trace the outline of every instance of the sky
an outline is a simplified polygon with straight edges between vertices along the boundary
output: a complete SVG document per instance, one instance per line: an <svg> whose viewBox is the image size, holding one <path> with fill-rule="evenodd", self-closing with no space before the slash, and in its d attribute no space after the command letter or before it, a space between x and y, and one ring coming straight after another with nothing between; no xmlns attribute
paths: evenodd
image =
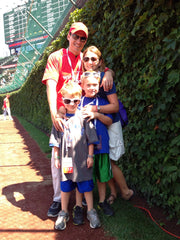
<svg viewBox="0 0 180 240"><path fill-rule="evenodd" d="M9 55L8 45L5 44L4 34L4 30L3 15L5 13L11 11L11 10L19 5L23 5L23 4L28 1L24 0L3 0L3 1L1 0L0 9L0 58L3 57L9 56L10 54Z"/></svg>

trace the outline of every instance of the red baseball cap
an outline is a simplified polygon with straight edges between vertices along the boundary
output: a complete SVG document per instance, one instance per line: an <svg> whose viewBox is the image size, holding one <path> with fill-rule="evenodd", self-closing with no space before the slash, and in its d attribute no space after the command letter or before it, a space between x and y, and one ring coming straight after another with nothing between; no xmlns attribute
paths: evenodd
<svg viewBox="0 0 180 240"><path fill-rule="evenodd" d="M72 33L73 34L79 31L83 31L88 39L88 28L81 22L76 22L72 24L70 28L69 33Z"/></svg>

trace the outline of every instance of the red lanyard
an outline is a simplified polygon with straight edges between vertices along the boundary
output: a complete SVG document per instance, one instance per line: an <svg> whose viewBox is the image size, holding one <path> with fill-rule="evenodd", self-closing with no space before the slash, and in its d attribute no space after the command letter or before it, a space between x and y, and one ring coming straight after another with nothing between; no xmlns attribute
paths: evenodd
<svg viewBox="0 0 180 240"><path fill-rule="evenodd" d="M72 79L74 82L78 82L78 84L80 80L78 80L80 75L80 71L82 62L82 53L80 53L80 59L78 61L77 73L76 77L73 69L71 60L69 56L68 51L69 51L68 48L66 49L68 61L71 68L71 71Z"/></svg>

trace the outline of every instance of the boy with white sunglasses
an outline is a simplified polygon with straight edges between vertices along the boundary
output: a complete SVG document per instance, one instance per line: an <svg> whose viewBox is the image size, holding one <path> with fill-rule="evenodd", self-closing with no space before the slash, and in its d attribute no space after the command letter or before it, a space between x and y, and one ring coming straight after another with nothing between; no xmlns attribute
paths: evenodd
<svg viewBox="0 0 180 240"><path fill-rule="evenodd" d="M101 224L98 216L96 211L93 207L93 190L94 186L93 181L93 163L94 143L97 143L98 140L95 128L91 122L89 122L82 117L81 113L78 109L78 105L80 102L82 91L81 87L76 83L72 81L67 82L69 83L65 83L61 90L62 95L64 104L66 111L66 121L65 126L63 132L57 131L53 125L53 127L50 138L50 146L52 146L54 151L55 164L56 168L60 169L61 173L61 206L62 210L59 212L58 217L55 223L55 229L60 230L64 230L66 227L66 223L69 219L68 207L70 195L73 190L77 188L79 192L84 194L86 199L87 205L87 219L89 220L91 228L98 228ZM78 206L75 206L76 209ZM74 208L73 211L74 214Z"/></svg>

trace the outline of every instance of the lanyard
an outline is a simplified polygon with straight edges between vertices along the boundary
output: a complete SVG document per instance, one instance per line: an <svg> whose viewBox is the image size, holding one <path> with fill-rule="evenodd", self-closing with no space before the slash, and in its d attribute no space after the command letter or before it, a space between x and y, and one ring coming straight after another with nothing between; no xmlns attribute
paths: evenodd
<svg viewBox="0 0 180 240"><path fill-rule="evenodd" d="M82 107L83 107L84 99L86 97L82 97L80 104L79 108L80 106L80 111ZM94 121L94 125L96 129L96 127L97 120L95 117ZM93 105L94 105L94 104L93 104L94 100L92 101L85 105ZM95 98L96 102L95 103L96 106L98 106L98 99L96 96L96 100Z"/></svg>
<svg viewBox="0 0 180 240"><path fill-rule="evenodd" d="M74 82L78 82L81 80L78 80L80 75L80 71L82 62L82 53L80 53L80 60L79 58L78 63L77 72L78 72L75 78L75 74L73 69L71 60L68 53L69 52L68 48L66 49L68 61L71 68L72 81L73 79Z"/></svg>

